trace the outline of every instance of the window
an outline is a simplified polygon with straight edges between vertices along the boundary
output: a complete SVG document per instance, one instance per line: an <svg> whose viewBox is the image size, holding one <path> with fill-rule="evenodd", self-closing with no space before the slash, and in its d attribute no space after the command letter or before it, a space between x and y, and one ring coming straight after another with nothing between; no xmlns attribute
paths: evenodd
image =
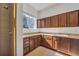
<svg viewBox="0 0 79 59"><path fill-rule="evenodd" d="M29 15L25 13L23 13L23 28L36 28L36 18Z"/></svg>

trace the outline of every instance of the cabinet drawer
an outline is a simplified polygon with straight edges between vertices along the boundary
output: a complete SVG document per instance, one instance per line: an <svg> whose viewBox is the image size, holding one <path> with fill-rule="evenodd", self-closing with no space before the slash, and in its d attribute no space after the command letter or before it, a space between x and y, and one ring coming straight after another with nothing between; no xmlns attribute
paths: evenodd
<svg viewBox="0 0 79 59"><path fill-rule="evenodd" d="M25 43L25 41L29 41L29 37L25 38L23 40Z"/></svg>
<svg viewBox="0 0 79 59"><path fill-rule="evenodd" d="M29 41L25 41L24 44L29 44Z"/></svg>
<svg viewBox="0 0 79 59"><path fill-rule="evenodd" d="M24 48L24 55L28 53L30 51L28 46L27 48L26 46L26 48Z"/></svg>

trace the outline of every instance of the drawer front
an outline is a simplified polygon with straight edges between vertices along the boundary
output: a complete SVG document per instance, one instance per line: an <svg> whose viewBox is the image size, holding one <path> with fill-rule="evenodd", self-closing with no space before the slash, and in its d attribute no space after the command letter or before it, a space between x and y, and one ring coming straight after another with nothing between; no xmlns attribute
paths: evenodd
<svg viewBox="0 0 79 59"><path fill-rule="evenodd" d="M30 49L29 51L29 47L25 47L27 48L24 48L24 54L25 56L28 52L29 54Z"/></svg>
<svg viewBox="0 0 79 59"><path fill-rule="evenodd" d="M30 43L29 40L28 36L27 38L24 38L23 40L23 44L24 48L28 47Z"/></svg>

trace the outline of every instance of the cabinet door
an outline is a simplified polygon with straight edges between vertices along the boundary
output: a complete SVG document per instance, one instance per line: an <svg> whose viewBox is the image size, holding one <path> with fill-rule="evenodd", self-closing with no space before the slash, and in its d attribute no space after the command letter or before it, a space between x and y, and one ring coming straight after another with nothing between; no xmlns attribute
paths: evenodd
<svg viewBox="0 0 79 59"><path fill-rule="evenodd" d="M60 38L61 40L61 52L68 54L69 53L70 45L70 39L64 38Z"/></svg>
<svg viewBox="0 0 79 59"><path fill-rule="evenodd" d="M34 40L31 36L30 38L30 51L32 51L33 50L35 46L34 45Z"/></svg>
<svg viewBox="0 0 79 59"><path fill-rule="evenodd" d="M57 37L53 37L52 40L53 38L52 46L53 44L52 48L54 49L57 49Z"/></svg>
<svg viewBox="0 0 79 59"><path fill-rule="evenodd" d="M29 51L29 47L25 47L27 48L24 48L23 55L27 55L25 54L29 53L30 49Z"/></svg>
<svg viewBox="0 0 79 59"><path fill-rule="evenodd" d="M57 41L57 50L60 51L61 51L61 39L58 37L56 37Z"/></svg>
<svg viewBox="0 0 79 59"><path fill-rule="evenodd" d="M36 49L38 46L38 39L37 38L39 37L35 36L34 41L34 45Z"/></svg>
<svg viewBox="0 0 79 59"><path fill-rule="evenodd" d="M58 37L53 37L53 49L55 49L59 51L61 51L61 39Z"/></svg>
<svg viewBox="0 0 79 59"><path fill-rule="evenodd" d="M50 48L52 48L52 36L50 36L44 35L43 38L43 46Z"/></svg>
<svg viewBox="0 0 79 59"><path fill-rule="evenodd" d="M45 27L48 28L50 27L50 17L47 17L45 21Z"/></svg>
<svg viewBox="0 0 79 59"><path fill-rule="evenodd" d="M30 44L29 39L29 38L30 37L27 37L23 39L23 44L24 48L31 46L28 44Z"/></svg>
<svg viewBox="0 0 79 59"><path fill-rule="evenodd" d="M37 44L39 47L41 44L41 39L42 41L41 35L38 35L37 38L38 41Z"/></svg>
<svg viewBox="0 0 79 59"><path fill-rule="evenodd" d="M78 20L79 16L78 14L79 12L78 11L75 11L67 13L67 23L69 27L79 26L79 18Z"/></svg>
<svg viewBox="0 0 79 59"><path fill-rule="evenodd" d="M66 27L67 26L66 22L67 18L66 20L66 14L64 13L65 14L60 14L59 17L59 27Z"/></svg>
<svg viewBox="0 0 79 59"><path fill-rule="evenodd" d="M70 52L69 50L70 55L74 55L79 56L79 40L77 39L71 39L70 42Z"/></svg>
<svg viewBox="0 0 79 59"><path fill-rule="evenodd" d="M41 28L41 22L40 21L42 20L38 19L37 22L37 28Z"/></svg>
<svg viewBox="0 0 79 59"><path fill-rule="evenodd" d="M58 15L56 16L52 16L51 19L51 27L58 27L59 23L58 25Z"/></svg>
<svg viewBox="0 0 79 59"><path fill-rule="evenodd" d="M45 17L44 19L41 19L40 23L41 21L41 28L45 28Z"/></svg>

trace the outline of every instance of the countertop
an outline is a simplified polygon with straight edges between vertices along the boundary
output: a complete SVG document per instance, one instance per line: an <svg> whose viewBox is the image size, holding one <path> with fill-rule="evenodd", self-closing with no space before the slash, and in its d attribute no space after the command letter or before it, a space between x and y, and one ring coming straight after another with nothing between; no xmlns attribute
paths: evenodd
<svg viewBox="0 0 79 59"><path fill-rule="evenodd" d="M23 37L26 37L38 35L47 35L60 37L70 38L75 39L79 39L79 34L75 34L71 33L73 34L69 33L54 33L42 32L35 32L31 33L25 33L24 32Z"/></svg>

